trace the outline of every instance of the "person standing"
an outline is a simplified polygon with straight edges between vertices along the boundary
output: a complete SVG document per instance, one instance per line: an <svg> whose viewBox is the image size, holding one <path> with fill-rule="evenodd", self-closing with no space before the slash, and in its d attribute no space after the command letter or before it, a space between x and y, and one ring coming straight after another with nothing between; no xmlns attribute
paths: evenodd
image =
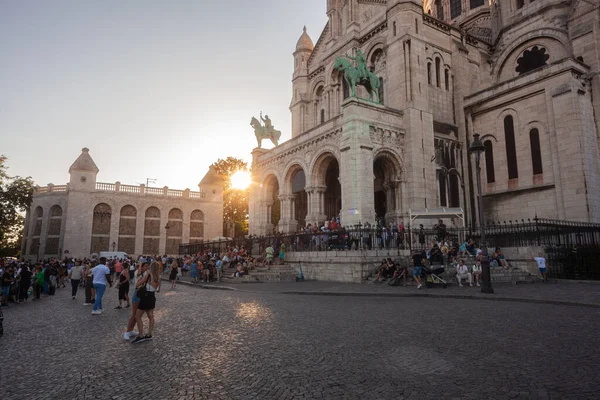
<svg viewBox="0 0 600 400"><path fill-rule="evenodd" d="M107 282L111 286L110 276L111 272L109 268L105 265L106 261L106 257L100 257L100 263L91 269L90 273L93 278L93 286L95 290L96 294L95 301L93 308L92 315L98 315L103 312L102 307L102 298L106 289Z"/></svg>
<svg viewBox="0 0 600 400"><path fill-rule="evenodd" d="M32 273L30 271L28 265L23 265L18 272L19 282L19 294L18 298L19 302L28 300L28 291L31 284Z"/></svg>
<svg viewBox="0 0 600 400"><path fill-rule="evenodd" d="M34 293L35 295L34 300L40 300L41 298L41 294L44 287L45 282L44 271L40 265L39 265L35 267L34 289Z"/></svg>
<svg viewBox="0 0 600 400"><path fill-rule="evenodd" d="M119 275L118 289L118 293L119 305L114 309L122 309L122 301L126 301L125 309L130 307L130 302L128 294L129 288L129 267L127 263L124 263L122 269L121 273Z"/></svg>
<svg viewBox="0 0 600 400"><path fill-rule="evenodd" d="M125 340L129 340L135 336L139 336L138 332L133 330L137 322L136 317L138 307L140 300L137 294L138 292L137 283L142 279L148 274L147 269L148 271L149 262L144 261L139 264L133 275L134 287L134 291L131 299L132 307L132 314L129 320L127 326L126 331L123 336Z"/></svg>
<svg viewBox="0 0 600 400"><path fill-rule="evenodd" d="M1 307L8 307L8 300L10 296L10 287L14 281L13 270L11 264L5 268L1 278L2 290Z"/></svg>
<svg viewBox="0 0 600 400"><path fill-rule="evenodd" d="M537 257L533 257L533 260L537 262L538 268L543 279L543 282L547 282L547 278L546 271L547 267L546 264L546 260L541 252L539 252Z"/></svg>
<svg viewBox="0 0 600 400"><path fill-rule="evenodd" d="M91 305L95 296L95 292L93 286L93 277L90 273L91 269L91 265L88 263L85 268L83 276L82 280L83 279L85 279L85 295L86 299L83 305Z"/></svg>
<svg viewBox="0 0 600 400"><path fill-rule="evenodd" d="M72 292L72 299L75 300L76 298L77 291L82 278L82 272L83 268L81 264L82 263L78 261L71 269L68 276L71 282Z"/></svg>
<svg viewBox="0 0 600 400"><path fill-rule="evenodd" d="M176 283L179 271L179 269L178 264L176 260L174 260L171 265L170 272L169 280L171 281L171 287L173 290L176 286Z"/></svg>
<svg viewBox="0 0 600 400"><path fill-rule="evenodd" d="M223 262L217 254L216 259L217 259L216 264L216 277L218 282L221 282L222 275L223 273Z"/></svg>
<svg viewBox="0 0 600 400"><path fill-rule="evenodd" d="M132 344L137 344L143 341L152 340L152 335L154 327L154 317L153 313L156 301L155 293L159 285L160 275L160 269L158 264L155 260L150 267L150 273L145 275L136 285L139 291L143 286L143 291L144 293L140 300L136 314L136 318L139 334L139 335L136 339L132 341ZM144 335L144 329L142 317L145 312L149 320L148 329L148 333Z"/></svg>
<svg viewBox="0 0 600 400"><path fill-rule="evenodd" d="M417 250L413 254L412 258L413 266L413 277L414 279L417 283L417 289L421 289L422 285L420 281L420 277L422 272L422 253Z"/></svg>

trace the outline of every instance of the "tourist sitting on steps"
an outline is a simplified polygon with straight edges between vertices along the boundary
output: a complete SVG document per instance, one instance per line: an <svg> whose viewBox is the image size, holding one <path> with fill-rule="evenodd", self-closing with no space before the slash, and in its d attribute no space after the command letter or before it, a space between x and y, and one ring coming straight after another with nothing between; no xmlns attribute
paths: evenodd
<svg viewBox="0 0 600 400"><path fill-rule="evenodd" d="M459 287L463 286L461 282L461 280L465 278L468 279L470 287L471 286L473 286L472 281L472 274L468 271L468 267L464 264L464 260L462 258L459 262L459 264L456 268L457 273L456 276L458 283Z"/></svg>

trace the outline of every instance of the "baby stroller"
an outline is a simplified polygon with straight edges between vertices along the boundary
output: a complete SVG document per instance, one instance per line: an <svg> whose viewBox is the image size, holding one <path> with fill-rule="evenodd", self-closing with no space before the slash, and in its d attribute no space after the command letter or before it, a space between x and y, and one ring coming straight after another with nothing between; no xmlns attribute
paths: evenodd
<svg viewBox="0 0 600 400"><path fill-rule="evenodd" d="M440 276L444 271L444 265L434 265L430 267L424 266L422 268L426 276L426 288L432 288L437 285L441 285L445 289L447 286L447 282Z"/></svg>

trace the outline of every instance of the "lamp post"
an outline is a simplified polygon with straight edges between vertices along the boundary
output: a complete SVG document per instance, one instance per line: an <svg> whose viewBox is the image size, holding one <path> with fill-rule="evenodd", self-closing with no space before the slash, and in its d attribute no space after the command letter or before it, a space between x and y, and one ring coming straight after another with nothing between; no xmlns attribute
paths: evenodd
<svg viewBox="0 0 600 400"><path fill-rule="evenodd" d="M482 261L481 259L483 284L481 288L481 293L494 293L491 283L491 277L489 257L485 240L485 234L482 191L480 162L482 153L485 151L485 147L481 140L479 134L473 134L473 140L469 148L469 153L475 155L475 159L476 175L478 195L479 215L479 222L481 237L480 244L482 251Z"/></svg>

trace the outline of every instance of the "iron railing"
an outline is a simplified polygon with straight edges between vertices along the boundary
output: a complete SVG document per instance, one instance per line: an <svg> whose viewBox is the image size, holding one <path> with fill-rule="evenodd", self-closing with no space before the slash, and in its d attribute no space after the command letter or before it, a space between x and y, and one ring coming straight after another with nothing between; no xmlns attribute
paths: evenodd
<svg viewBox="0 0 600 400"><path fill-rule="evenodd" d="M180 254L193 254L210 249L214 252L222 252L229 248L243 246L253 254L262 254L267 245L271 244L277 247L285 243L287 252L309 251L371 250L376 249L399 250L428 248L431 241L444 239L450 247L454 246L458 249L462 243L472 238L478 247L482 230L466 228L427 228L387 229L383 227L367 225L357 225L350 227L342 227L330 232L320 232L284 234L218 241L193 243L180 245ZM486 243L490 247L556 247L571 248L585 246L600 246L600 224L534 218L530 220L495 222L485 226Z"/></svg>

